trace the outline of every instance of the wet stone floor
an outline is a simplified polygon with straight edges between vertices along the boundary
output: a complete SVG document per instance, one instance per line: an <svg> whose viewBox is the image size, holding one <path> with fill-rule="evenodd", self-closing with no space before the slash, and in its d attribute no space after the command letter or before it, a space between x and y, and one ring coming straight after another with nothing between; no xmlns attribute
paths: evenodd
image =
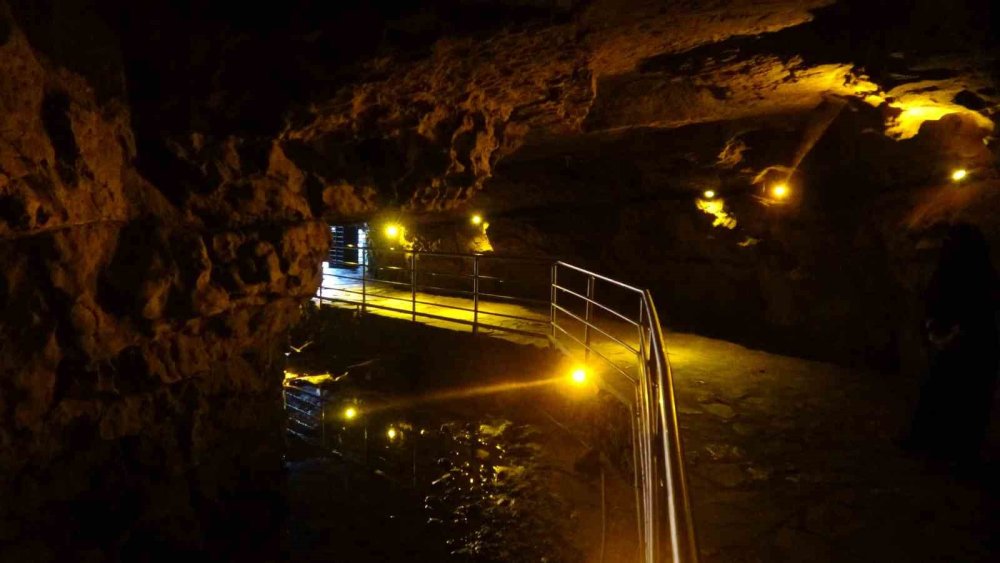
<svg viewBox="0 0 1000 563"><path fill-rule="evenodd" d="M930 461L908 457L894 443L909 422L914 386L898 377L864 372L746 349L723 341L676 333L668 336L679 398L681 422L703 558L708 561L1000 561L1000 511L995 464L976 475L967 476Z"/></svg>

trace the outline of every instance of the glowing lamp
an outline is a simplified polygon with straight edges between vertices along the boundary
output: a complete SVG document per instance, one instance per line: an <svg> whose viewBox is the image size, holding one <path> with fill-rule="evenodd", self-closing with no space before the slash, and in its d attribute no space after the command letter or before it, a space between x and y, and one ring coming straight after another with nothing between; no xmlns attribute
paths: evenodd
<svg viewBox="0 0 1000 563"><path fill-rule="evenodd" d="M968 172L964 169L955 169L952 174L951 177L953 181L958 182L964 180L968 176Z"/></svg>
<svg viewBox="0 0 1000 563"><path fill-rule="evenodd" d="M777 199L782 199L786 198L789 194L789 189L787 184L778 184L773 186L771 192L773 197Z"/></svg>
<svg viewBox="0 0 1000 563"><path fill-rule="evenodd" d="M571 379L575 384L580 385L586 382L587 378L587 373L585 369L581 367L574 370L571 375Z"/></svg>
<svg viewBox="0 0 1000 563"><path fill-rule="evenodd" d="M357 417L358 413L357 409L353 407L349 407L344 410L343 415L346 420L351 420Z"/></svg>
<svg viewBox="0 0 1000 563"><path fill-rule="evenodd" d="M387 436L389 440L393 440L398 436L398 432L394 427L390 427L387 431Z"/></svg>
<svg viewBox="0 0 1000 563"><path fill-rule="evenodd" d="M384 231L386 236L390 238L396 238L399 234L399 226L394 224L390 224L386 226Z"/></svg>
<svg viewBox="0 0 1000 563"><path fill-rule="evenodd" d="M712 199L714 198L716 194L714 190L705 190L703 193L703 197L706 199Z"/></svg>
<svg viewBox="0 0 1000 563"><path fill-rule="evenodd" d="M478 214L476 214L472 216L470 220L473 225L478 225L482 224L483 220L482 216Z"/></svg>

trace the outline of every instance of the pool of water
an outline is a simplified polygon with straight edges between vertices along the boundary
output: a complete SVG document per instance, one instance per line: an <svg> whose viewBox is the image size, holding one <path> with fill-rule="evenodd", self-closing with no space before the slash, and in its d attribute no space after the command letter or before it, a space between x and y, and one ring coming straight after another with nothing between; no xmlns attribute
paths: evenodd
<svg viewBox="0 0 1000 563"><path fill-rule="evenodd" d="M317 503L308 490L321 487L328 507L318 509L323 517L299 524L293 534L300 548L372 560L419 555L456 560L493 561L578 561L584 559L568 537L569 508L548 483L553 476L542 455L541 436L547 429L487 412L482 401L468 400L427 408L408 407L397 398L347 377L319 382L292 381L285 387L292 447L289 462L293 501L305 505ZM325 539L305 531L322 521L333 531Z"/></svg>

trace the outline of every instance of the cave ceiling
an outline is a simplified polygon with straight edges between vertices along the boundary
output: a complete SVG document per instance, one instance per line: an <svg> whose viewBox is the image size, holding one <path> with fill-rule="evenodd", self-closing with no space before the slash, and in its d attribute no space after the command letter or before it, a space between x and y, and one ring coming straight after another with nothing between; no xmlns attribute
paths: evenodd
<svg viewBox="0 0 1000 563"><path fill-rule="evenodd" d="M634 0L440 1L398 5L376 2L321 3L303 0L250 6L227 3L101 3L94 17L83 2L51 3L49 15L32 3L12 2L29 35L49 17L87 21L118 36L125 81L92 62L102 43L89 35L35 46L59 63L93 80L100 97L128 97L140 171L176 206L195 219L212 221L230 212L228 201L252 199L262 214L274 211L265 194L291 184L301 199L281 203L283 215L353 219L368 218L387 208L417 213L459 209L488 186L483 202L509 208L520 193L505 199L498 166L549 157L616 161L640 158L645 142L661 142L662 150L646 150L659 172L683 176L691 165L715 169L714 182L751 182L770 168L794 168L802 157L796 143L784 141L849 110L867 115L863 129L901 143L914 138L924 122L957 115L975 143L991 136L997 103L995 49L988 22L989 1L969 0L945 6L933 1L732 0L671 2Z"/></svg>
<svg viewBox="0 0 1000 563"><path fill-rule="evenodd" d="M682 175L692 161L714 169L722 183L733 169L750 182L770 167L794 167L802 157L797 139L786 143L790 128L798 138L811 127L825 127L844 107L869 117L862 129L901 143L916 136L923 122L958 115L976 142L991 134L997 98L992 73L994 57L974 5L943 9L935 2L888 3L775 1L769 2L655 2L598 0L590 3L517 3L543 12L521 24L435 39L420 57L395 53L369 59L354 82L315 104L283 133L283 143L304 168L315 162L332 202L345 193L363 194L368 207L387 200L412 211L445 210L460 205L496 176L504 161L539 160L547 155L607 162L651 160L660 173ZM523 194L505 198L504 178L496 178L484 200L493 206L516 206ZM757 161L738 163L740 152L721 153L762 129L752 152Z"/></svg>

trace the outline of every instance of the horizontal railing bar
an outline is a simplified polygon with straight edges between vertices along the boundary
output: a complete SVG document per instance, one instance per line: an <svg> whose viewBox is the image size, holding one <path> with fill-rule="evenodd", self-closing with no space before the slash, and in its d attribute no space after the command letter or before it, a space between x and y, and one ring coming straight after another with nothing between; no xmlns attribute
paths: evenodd
<svg viewBox="0 0 1000 563"><path fill-rule="evenodd" d="M426 317L471 326L473 326L473 322L468 320L443 316L425 312L402 309L367 302L367 307L390 311L408 315L413 315ZM519 329L484 323L475 323L482 329L494 330L519 334L536 338L547 339L546 335L540 333L527 331ZM361 302L343 299L323 297L317 297L321 302L326 301L343 303L352 305L361 306ZM518 320L533 321L532 319L520 318ZM540 320L536 322L544 322Z"/></svg>
<svg viewBox="0 0 1000 563"><path fill-rule="evenodd" d="M400 282L389 280L366 278L366 282L369 284L386 284L392 286L401 286L406 288L410 288L410 284L405 282ZM352 287L359 287L359 284L351 284Z"/></svg>
<svg viewBox="0 0 1000 563"><path fill-rule="evenodd" d="M488 315L530 322L541 323L548 323L548 319L526 317L495 312L484 309L479 309L479 315ZM475 309L436 302L432 302L417 300L415 304L433 307L438 307L466 312L473 313ZM386 298L411 303L415 302L410 298L389 296L382 294L374 294L369 292L366 295ZM339 291L356 294L363 294L359 291L335 288L325 288ZM339 301L354 303L360 305L360 302L340 299ZM368 302L366 306L375 306ZM407 311L412 314L413 310Z"/></svg>
<svg viewBox="0 0 1000 563"><path fill-rule="evenodd" d="M581 318L557 304L551 305L558 310L566 314L587 326L588 326L597 331L606 337L620 345L632 353L638 356L639 351L634 348L630 345L611 335L594 324L587 321Z"/></svg>
<svg viewBox="0 0 1000 563"><path fill-rule="evenodd" d="M607 362L610 366L616 370L629 380L633 384L637 384L637 379L630 375L614 362L599 351L590 346L591 350ZM582 346L588 348L586 344L557 323L553 323L552 326Z"/></svg>
<svg viewBox="0 0 1000 563"><path fill-rule="evenodd" d="M296 423L300 426L304 428L315 432L315 431L319 430L319 425L311 426L297 419L293 416L288 419Z"/></svg>
<svg viewBox="0 0 1000 563"><path fill-rule="evenodd" d="M410 287L410 284L406 282L401 282L389 280L385 280L376 278L365 278L366 283L382 283L395 286L400 286L408 288Z"/></svg>
<svg viewBox="0 0 1000 563"><path fill-rule="evenodd" d="M323 402L314 395L310 396L304 393L291 393L285 392L286 400L290 400L308 405L312 407L318 408L322 407Z"/></svg>
<svg viewBox="0 0 1000 563"><path fill-rule="evenodd" d="M476 256L483 258L494 260L501 260L544 263L551 264L554 260L549 257L542 257L478 253L454 253L435 251L411 250L369 246L362 247L358 246L349 247L341 245L332 245L331 248L336 249L362 250L378 252L412 254L429 256L459 258L471 258Z"/></svg>
<svg viewBox="0 0 1000 563"><path fill-rule="evenodd" d="M315 438L307 436L291 428L285 429L296 436L300 439L307 442L313 441Z"/></svg>
<svg viewBox="0 0 1000 563"><path fill-rule="evenodd" d="M556 265L564 267L605 282L637 293L641 295L643 294L643 290L596 273L566 263L561 261L557 261Z"/></svg>
<svg viewBox="0 0 1000 563"><path fill-rule="evenodd" d="M531 304L549 306L549 301L540 300L531 298L527 298L503 295L484 292L480 291L479 294L482 297L486 297Z"/></svg>
<svg viewBox="0 0 1000 563"><path fill-rule="evenodd" d="M463 295L474 295L474 292L469 290L444 288L436 286L417 284L415 287L419 290L423 289L425 290L429 290L448 293L455 293Z"/></svg>
<svg viewBox="0 0 1000 563"><path fill-rule="evenodd" d="M290 404L286 402L286 406L296 411L302 415L317 421L319 418L318 416L305 410Z"/></svg>
<svg viewBox="0 0 1000 563"><path fill-rule="evenodd" d="M305 402L318 405L322 403L322 401L319 395L308 391L304 389L289 385L284 387L285 395L293 400Z"/></svg>
<svg viewBox="0 0 1000 563"><path fill-rule="evenodd" d="M536 323L541 323L548 324L549 322L548 318L537 318L527 317L496 312L493 312L479 308L479 315L487 315L524 321Z"/></svg>
<svg viewBox="0 0 1000 563"><path fill-rule="evenodd" d="M342 291L357 294L364 294L370 296L383 297L407 301L413 301L408 297L394 297L384 294L374 293L371 291L360 291L349 289L342 287L321 286L319 289L335 291ZM548 305L548 302L539 300L479 292L481 296L531 304ZM418 284L416 289L433 289L444 292L456 293L464 295L473 295L472 291L443 288ZM368 283L389 283L403 285L410 288L409 284L398 282L389 282L385 280L370 280L369 278ZM426 303L432 305L440 305L437 303ZM418 303L424 303L419 300ZM473 309L464 309L471 311Z"/></svg>
<svg viewBox="0 0 1000 563"><path fill-rule="evenodd" d="M314 447L318 447L318 444L314 443L319 439L313 436L309 436L292 428L287 428L286 430L303 441L310 444Z"/></svg>
<svg viewBox="0 0 1000 563"><path fill-rule="evenodd" d="M418 269L418 275L426 275L440 277L450 277L464 279L475 279L475 276L470 274L457 274L442 272L425 271ZM369 277L364 278L342 274L332 273L324 271L323 275L326 277L332 277L340 279L346 279L360 282L364 280L387 281ZM478 279L508 284L523 284L527 283L516 280L506 280L502 278L491 276L480 275ZM372 269L375 271L386 270L404 272L410 272L408 268L384 266ZM328 270L334 270L342 268L328 268ZM540 285L545 282L539 282L538 285Z"/></svg>
<svg viewBox="0 0 1000 563"><path fill-rule="evenodd" d="M336 291L359 295L376 296L384 299L388 299L400 301L411 302L411 298L407 297L399 297L386 294L375 294L368 292L347 289L339 288L326 288ZM350 301L360 305L363 303L359 301Z"/></svg>
<svg viewBox="0 0 1000 563"><path fill-rule="evenodd" d="M585 301L597 306L602 309L614 315L635 327L641 326L637 322L606 306L594 300L567 288L562 287L557 284L552 284L556 289L572 295Z"/></svg>
<svg viewBox="0 0 1000 563"><path fill-rule="evenodd" d="M342 274L332 274L324 273L323 276L326 277L330 277L339 279L343 279L360 282L368 278L362 278L353 276L349 276Z"/></svg>
<svg viewBox="0 0 1000 563"><path fill-rule="evenodd" d="M447 304L430 302L418 300L415 301L409 300L406 301L420 305L438 307L472 313L473 309L470 308Z"/></svg>

